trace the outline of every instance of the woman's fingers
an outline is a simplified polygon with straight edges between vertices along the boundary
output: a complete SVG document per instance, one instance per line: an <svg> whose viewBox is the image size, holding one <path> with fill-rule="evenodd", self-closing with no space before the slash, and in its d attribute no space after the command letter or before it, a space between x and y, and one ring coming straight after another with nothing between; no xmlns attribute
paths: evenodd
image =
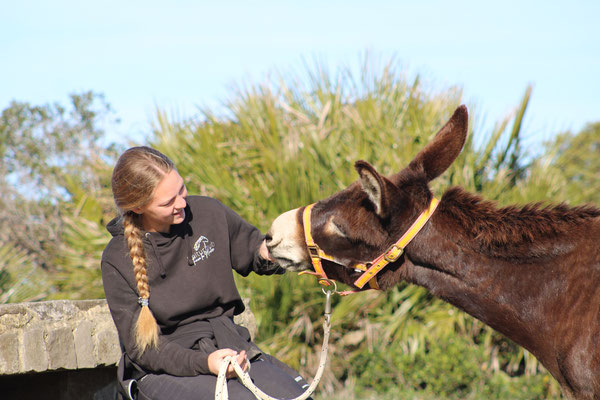
<svg viewBox="0 0 600 400"><path fill-rule="evenodd" d="M219 349L209 354L208 359L208 365L210 372L214 374L214 375L218 375L221 364L226 357L231 356L235 357L239 355L237 352L231 349ZM231 367L229 365L228 372Z"/></svg>
<svg viewBox="0 0 600 400"><path fill-rule="evenodd" d="M231 349L220 349L215 351L208 356L208 363L209 369L213 374L218 375L219 370L222 363L225 358L230 356L235 358L235 360L240 366L243 371L247 371L249 366L245 350L238 353ZM233 366L229 363L226 373L226 378L232 378L237 377Z"/></svg>
<svg viewBox="0 0 600 400"><path fill-rule="evenodd" d="M235 352L235 354L230 354L235 357L236 357L236 361L243 371L246 371L248 368L248 362L245 351L241 351L239 354ZM228 367L226 376L228 377L226 378L235 378L237 375L233 366L231 363Z"/></svg>
<svg viewBox="0 0 600 400"><path fill-rule="evenodd" d="M241 351L239 355L237 357L237 363L239 364L243 371L246 371L248 367L248 362L245 351Z"/></svg>

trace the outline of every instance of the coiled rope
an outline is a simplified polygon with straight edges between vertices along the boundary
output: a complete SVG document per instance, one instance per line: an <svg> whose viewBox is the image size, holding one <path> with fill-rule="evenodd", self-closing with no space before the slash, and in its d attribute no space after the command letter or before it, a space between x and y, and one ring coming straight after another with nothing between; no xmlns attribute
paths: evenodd
<svg viewBox="0 0 600 400"><path fill-rule="evenodd" d="M224 358L221 364L217 378L215 393L215 400L229 400L228 393L226 375L227 368L231 364L242 384L252 392L257 399L262 400L280 400L268 395L254 385L248 373L243 370L233 356L229 356ZM319 366L312 382L306 391L302 395L289 400L304 400L312 395L321 379L327 359L328 346L331 324L331 298L332 290L327 291L323 290L326 296L326 301L323 326L324 330L324 337L320 357ZM335 286L335 282L329 281L331 283ZM335 288L333 292L338 291Z"/></svg>

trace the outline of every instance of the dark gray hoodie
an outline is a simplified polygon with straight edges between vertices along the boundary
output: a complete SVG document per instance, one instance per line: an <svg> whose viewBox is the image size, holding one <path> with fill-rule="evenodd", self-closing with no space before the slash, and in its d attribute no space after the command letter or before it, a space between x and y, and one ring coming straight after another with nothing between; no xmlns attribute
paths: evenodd
<svg viewBox="0 0 600 400"><path fill-rule="evenodd" d="M246 329L233 324L232 317L245 309L234 281L233 270L246 277L253 270L263 275L281 271L277 266L258 256L258 249L264 237L259 230L245 221L233 211L215 199L199 196L188 196L184 223L172 225L169 233L145 232L143 239L147 262L147 273L150 291L149 306L160 328L159 347L148 349L141 355L136 351L134 329L140 310L137 287L121 220L116 218L106 226L113 237L103 252L101 265L104 288L109 308L118 331L125 358L132 362L139 372L165 373L178 376L190 376L209 373L207 355L218 348L231 347L237 350L258 350L251 342Z"/></svg>

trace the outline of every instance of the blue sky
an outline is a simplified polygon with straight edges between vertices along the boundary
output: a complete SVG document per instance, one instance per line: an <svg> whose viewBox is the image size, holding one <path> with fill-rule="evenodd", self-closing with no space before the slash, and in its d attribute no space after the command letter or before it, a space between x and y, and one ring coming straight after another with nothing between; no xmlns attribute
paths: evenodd
<svg viewBox="0 0 600 400"><path fill-rule="evenodd" d="M38 104L57 101L66 103L68 94L88 90L103 93L122 122L109 130L110 139L143 141L157 107L179 117L192 116L199 106L217 108L232 92L233 86L261 82L270 71L299 71L306 61L325 60L332 68L356 65L367 49L380 60L394 59L405 67L409 76L418 73L434 89L462 86L465 103L476 105L482 131L515 109L530 82L535 88L524 124L531 145L564 130L579 130L588 122L600 121L600 1L594 1L419 1L178 1L22 1L3 2L0 9L0 107L5 108L12 99Z"/></svg>

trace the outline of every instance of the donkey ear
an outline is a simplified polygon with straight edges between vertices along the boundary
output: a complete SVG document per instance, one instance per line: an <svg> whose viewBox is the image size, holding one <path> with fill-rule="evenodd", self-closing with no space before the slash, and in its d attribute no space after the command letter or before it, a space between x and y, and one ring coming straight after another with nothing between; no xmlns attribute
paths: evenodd
<svg viewBox="0 0 600 400"><path fill-rule="evenodd" d="M468 112L466 106L462 105L457 108L452 116L449 120L440 130L429 144L422 150L417 155L409 165L408 168L416 171L420 171L424 172L429 182L430 181L442 174L454 161L460 153L466 140L468 124Z"/></svg>
<svg viewBox="0 0 600 400"><path fill-rule="evenodd" d="M389 197L390 196L388 188L386 186L386 179L378 173L372 165L365 161L360 160L355 163L355 168L360 176L360 182L363 190L373 204L376 212L380 217L384 218L388 216L390 202Z"/></svg>

